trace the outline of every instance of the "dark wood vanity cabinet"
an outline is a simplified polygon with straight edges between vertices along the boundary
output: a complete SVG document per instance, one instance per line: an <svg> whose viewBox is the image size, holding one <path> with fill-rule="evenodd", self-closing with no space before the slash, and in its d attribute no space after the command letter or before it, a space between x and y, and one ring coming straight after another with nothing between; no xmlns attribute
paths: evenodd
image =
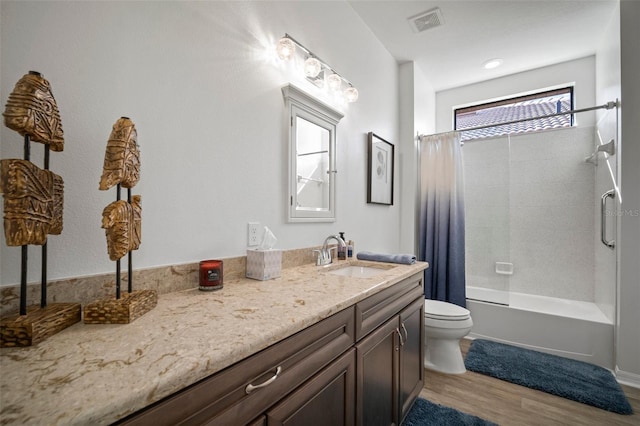
<svg viewBox="0 0 640 426"><path fill-rule="evenodd" d="M422 364L423 350L424 299L421 278L414 277L399 283L405 286L406 293L402 295L395 293L381 298L381 302L369 305L370 299L365 300L362 306L357 306L355 311L368 312L377 318L391 318L361 339L356 345L358 370L356 387L357 401L357 424L365 426L376 425L399 425L407 413L424 384L424 372Z"/></svg>
<svg viewBox="0 0 640 426"><path fill-rule="evenodd" d="M423 386L422 356L423 352L422 331L424 303L422 277L419 273L396 284L242 361L148 407L118 422L127 425L287 425L384 425L399 424Z"/></svg>

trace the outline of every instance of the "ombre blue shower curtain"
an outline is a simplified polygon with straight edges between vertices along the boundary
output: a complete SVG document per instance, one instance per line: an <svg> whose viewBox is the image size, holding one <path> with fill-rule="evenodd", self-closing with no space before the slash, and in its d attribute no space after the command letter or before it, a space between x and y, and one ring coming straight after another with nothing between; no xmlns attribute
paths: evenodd
<svg viewBox="0 0 640 426"><path fill-rule="evenodd" d="M464 184L463 179L462 151L460 144L460 136L457 131L441 134L422 136L420 140L420 198L419 237L419 259L429 263L429 268L425 270L425 298L446 301L466 308L465 275Z"/></svg>

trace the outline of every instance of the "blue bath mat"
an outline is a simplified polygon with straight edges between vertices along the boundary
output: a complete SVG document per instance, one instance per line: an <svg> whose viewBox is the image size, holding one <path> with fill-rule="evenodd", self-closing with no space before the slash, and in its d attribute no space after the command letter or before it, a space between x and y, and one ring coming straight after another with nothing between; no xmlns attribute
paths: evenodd
<svg viewBox="0 0 640 426"><path fill-rule="evenodd" d="M452 408L440 405L421 398L417 398L413 406L402 423L402 426L450 426L454 425L459 426L491 426L496 424L474 416L464 413Z"/></svg>
<svg viewBox="0 0 640 426"><path fill-rule="evenodd" d="M476 338L472 343L465 359L465 365L468 370L483 374L513 383L576 401L619 414L632 414L633 411L624 393L612 374L604 368L583 362L527 349Z"/></svg>

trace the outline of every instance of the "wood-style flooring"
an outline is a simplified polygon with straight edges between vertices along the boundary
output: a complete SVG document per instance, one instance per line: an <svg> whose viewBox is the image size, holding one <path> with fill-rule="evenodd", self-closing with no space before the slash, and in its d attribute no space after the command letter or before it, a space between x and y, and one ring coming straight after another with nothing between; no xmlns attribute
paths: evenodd
<svg viewBox="0 0 640 426"><path fill-rule="evenodd" d="M640 426L640 389L622 385L622 387L635 413L631 415L621 415L556 396L469 371L461 375L446 375L425 369L425 384L420 396L433 402L454 408L466 413L480 417L503 426L516 425L592 425L597 426L620 425L631 425ZM472 340L462 339L461 344L463 355L465 357Z"/></svg>

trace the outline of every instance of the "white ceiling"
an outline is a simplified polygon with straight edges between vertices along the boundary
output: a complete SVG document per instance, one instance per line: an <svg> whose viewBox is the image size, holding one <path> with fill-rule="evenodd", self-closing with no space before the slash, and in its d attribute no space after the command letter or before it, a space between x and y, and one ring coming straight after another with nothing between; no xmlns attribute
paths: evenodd
<svg viewBox="0 0 640 426"><path fill-rule="evenodd" d="M378 1L353 0L349 3L375 35L399 63L414 61L437 91L591 55L595 53L604 30L612 18L618 0L465 0L409 1L396 0ZM407 19L436 7L441 9L444 24L416 34ZM486 61L496 57L505 60L501 66L492 70L486 70L481 66Z"/></svg>

